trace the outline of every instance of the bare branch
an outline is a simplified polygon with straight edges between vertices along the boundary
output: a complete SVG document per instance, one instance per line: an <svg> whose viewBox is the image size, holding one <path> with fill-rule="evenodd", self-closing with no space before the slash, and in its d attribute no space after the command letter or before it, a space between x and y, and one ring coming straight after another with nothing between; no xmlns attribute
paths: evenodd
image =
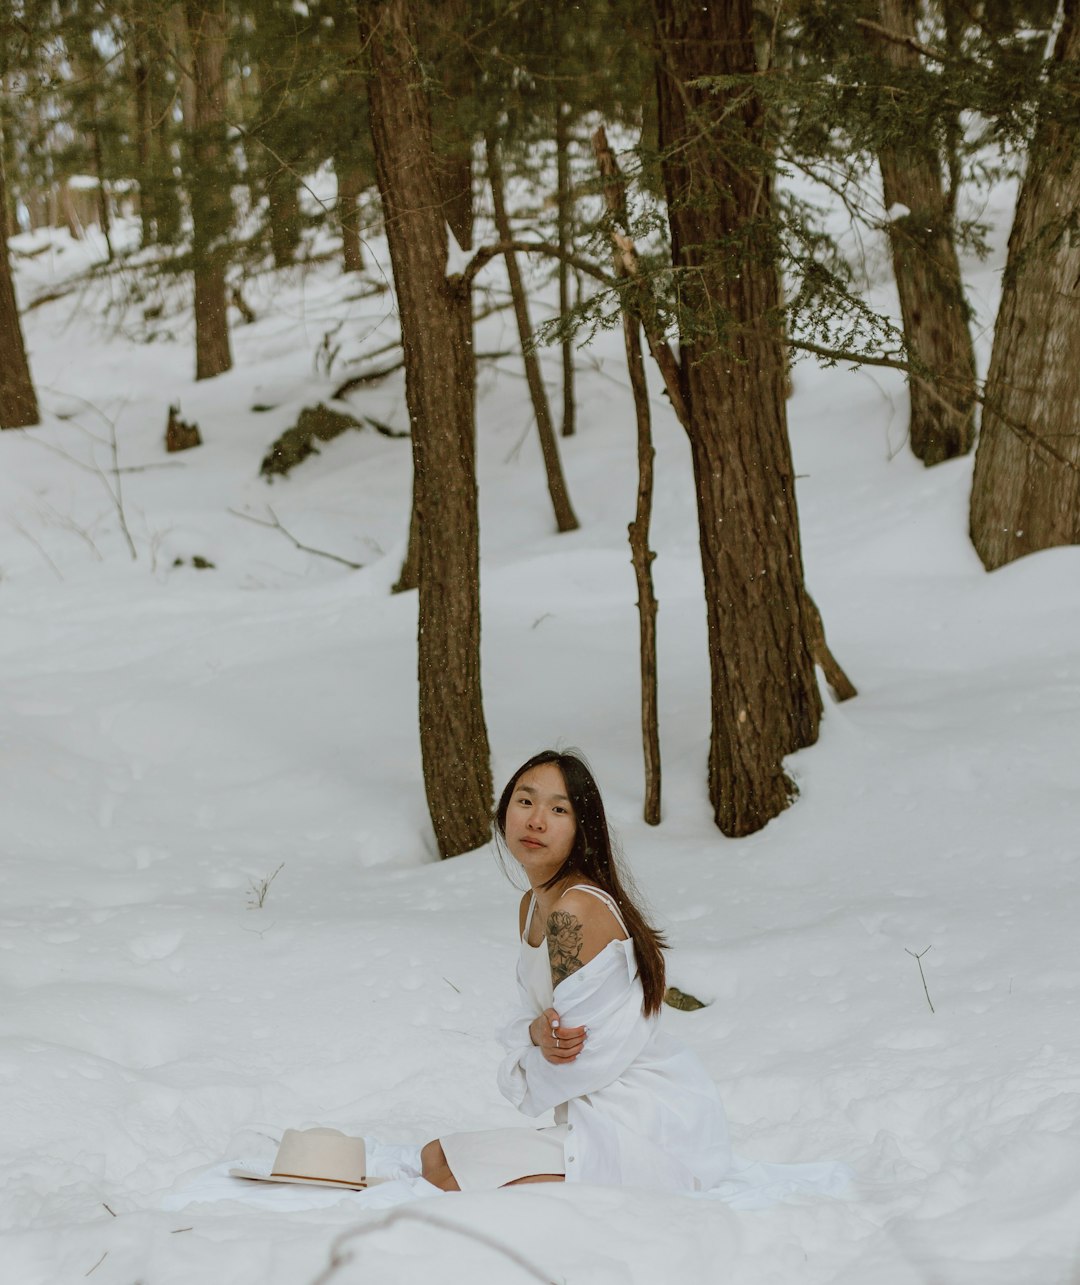
<svg viewBox="0 0 1080 1285"><path fill-rule="evenodd" d="M906 47L919 54L936 62L944 64L950 61L949 57L945 52L937 50L920 42L914 37L895 32L868 18L855 18L855 25L872 34L891 43Z"/></svg>
<svg viewBox="0 0 1080 1285"><path fill-rule="evenodd" d="M566 251L557 245L541 241L501 240L495 244L479 247L461 273L448 279L460 290L468 289L475 277L492 259L512 252L533 253L563 261L611 289L618 289L618 281L585 256Z"/></svg>
<svg viewBox="0 0 1080 1285"><path fill-rule="evenodd" d="M64 576L57 565L39 541L13 516L10 520L13 527L21 533L38 551L60 581L64 582Z"/></svg>
<svg viewBox="0 0 1080 1285"><path fill-rule="evenodd" d="M115 421L109 420L112 469L115 482L112 492L121 528L129 548L133 561L137 560L137 552L129 529L127 524L123 501L118 458L118 450Z"/></svg>
<svg viewBox="0 0 1080 1285"><path fill-rule="evenodd" d="M226 510L232 515L254 524L279 531L290 540L297 549L313 555L323 557L339 563L352 569L363 569L364 564L357 563L336 554L307 545L301 542L289 531L283 526L272 509L268 506L267 511L270 516L270 521L230 508Z"/></svg>
<svg viewBox="0 0 1080 1285"><path fill-rule="evenodd" d="M512 1246L482 1232L458 1224L411 1205L393 1208L384 1218L351 1228L336 1237L331 1246L329 1263L311 1285L330 1285L339 1268L353 1261L355 1252L346 1248L349 1242L378 1231L387 1229L400 1222L421 1223L439 1230L455 1233L489 1248L502 1255L543 1285L556 1285L551 1275L543 1271Z"/></svg>
<svg viewBox="0 0 1080 1285"><path fill-rule="evenodd" d="M918 966L928 1004L932 1013L936 1012L930 998L923 967L921 962L922 958L933 946L928 946L920 953L916 953L905 947L906 954L907 953L916 959Z"/></svg>

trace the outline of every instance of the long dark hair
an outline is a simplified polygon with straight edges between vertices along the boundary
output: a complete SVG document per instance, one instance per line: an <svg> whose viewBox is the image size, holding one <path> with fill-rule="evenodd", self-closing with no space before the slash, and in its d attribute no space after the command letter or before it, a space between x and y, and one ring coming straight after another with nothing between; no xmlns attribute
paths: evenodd
<svg viewBox="0 0 1080 1285"><path fill-rule="evenodd" d="M644 994L643 1010L647 1017L659 1013L665 989L664 937L648 923L635 901L637 894L631 879L619 866L599 789L590 769L581 756L573 751L545 750L531 757L511 776L498 802L493 821L500 837L505 838L506 817L516 786L523 775L541 765L554 764L561 771L577 824L572 848L566 861L544 885L545 889L553 887L569 875L578 874L610 894L618 905L633 943Z"/></svg>

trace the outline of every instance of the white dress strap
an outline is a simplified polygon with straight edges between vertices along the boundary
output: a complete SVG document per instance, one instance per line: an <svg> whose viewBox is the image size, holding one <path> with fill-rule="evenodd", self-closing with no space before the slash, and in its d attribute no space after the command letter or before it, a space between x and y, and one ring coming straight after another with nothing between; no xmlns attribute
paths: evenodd
<svg viewBox="0 0 1080 1285"><path fill-rule="evenodd" d="M618 905L613 896L604 890L590 885L581 884L572 886L566 891L575 890L580 890L591 894L604 902L618 922L628 939L630 935Z"/></svg>
<svg viewBox="0 0 1080 1285"><path fill-rule="evenodd" d="M522 936L523 940L527 941L529 934L534 913L536 906L536 898L534 892L530 898L529 907Z"/></svg>

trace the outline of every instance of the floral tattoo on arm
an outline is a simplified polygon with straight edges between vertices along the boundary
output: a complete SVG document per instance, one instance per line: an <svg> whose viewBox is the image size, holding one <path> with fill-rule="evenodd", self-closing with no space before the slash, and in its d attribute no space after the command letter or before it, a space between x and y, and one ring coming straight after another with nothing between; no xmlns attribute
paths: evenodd
<svg viewBox="0 0 1080 1285"><path fill-rule="evenodd" d="M581 922L573 915L565 911L555 911L549 916L546 927L546 933L553 985L555 985L581 968L582 964L580 956L583 943L583 928Z"/></svg>

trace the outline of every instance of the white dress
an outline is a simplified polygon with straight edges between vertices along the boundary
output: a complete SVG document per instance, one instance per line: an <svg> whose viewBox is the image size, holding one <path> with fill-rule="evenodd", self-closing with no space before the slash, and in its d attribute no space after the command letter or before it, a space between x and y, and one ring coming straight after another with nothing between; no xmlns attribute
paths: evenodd
<svg viewBox="0 0 1080 1285"><path fill-rule="evenodd" d="M546 942L531 947L527 939L535 904L533 899L522 936L517 976L520 1010L499 1036L509 1053L498 1070L498 1084L505 1097L532 1118L554 1110L556 1126L539 1130L508 1129L449 1135L440 1139L450 1167L463 1191L501 1184L531 1173L564 1174L567 1182L699 1190L713 1185L731 1172L731 1157L726 1120L716 1088L692 1053L659 1029L658 1019L643 1016L643 993L631 938L612 941L595 957L553 988ZM530 1038L529 1025L546 1008L555 1008L566 1027L588 1026L589 1034L581 1054L573 1062L550 1064ZM602 899L627 932L616 904L606 893L586 884L577 887Z"/></svg>

